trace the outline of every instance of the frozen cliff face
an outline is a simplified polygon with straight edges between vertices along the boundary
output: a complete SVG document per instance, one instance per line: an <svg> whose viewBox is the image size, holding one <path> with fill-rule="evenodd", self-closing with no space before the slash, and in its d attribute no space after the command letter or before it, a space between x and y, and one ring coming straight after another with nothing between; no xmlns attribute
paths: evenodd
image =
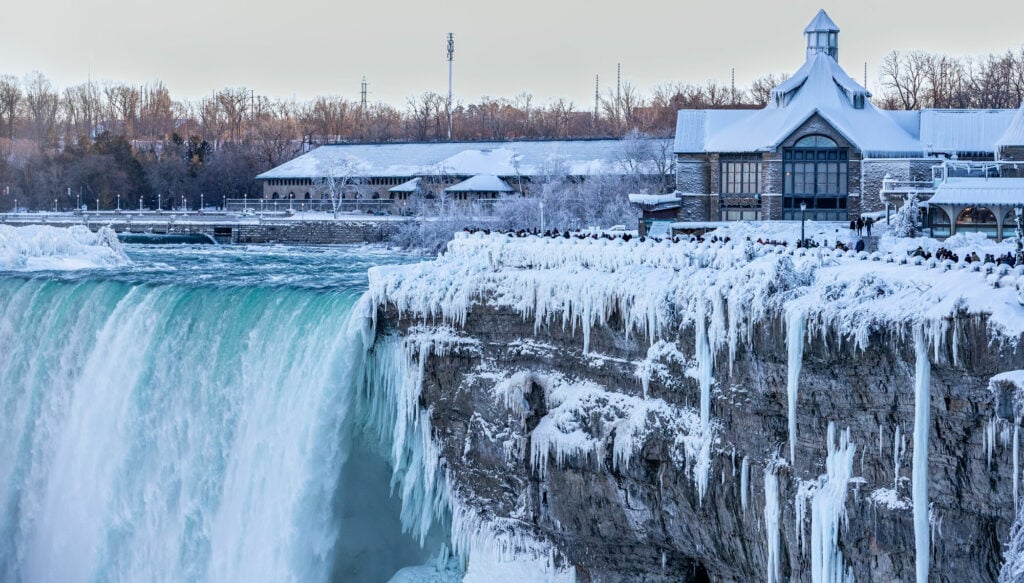
<svg viewBox="0 0 1024 583"><path fill-rule="evenodd" d="M1016 301L1020 270L934 263L915 265L904 256L801 251L740 241L713 244L471 235L459 237L435 263L372 270L366 309L372 350L397 342L409 377L396 385L407 422L389 426L419 427L418 461L397 472L399 479L414 467L443 479L430 506L451 512L454 549L473 563L474 549L488 547L499 562L525 556L551 577L572 573L580 580L907 580L993 580L998 576L1014 516L1016 417L1002 409L988 379L1023 363L1024 308Z"/></svg>

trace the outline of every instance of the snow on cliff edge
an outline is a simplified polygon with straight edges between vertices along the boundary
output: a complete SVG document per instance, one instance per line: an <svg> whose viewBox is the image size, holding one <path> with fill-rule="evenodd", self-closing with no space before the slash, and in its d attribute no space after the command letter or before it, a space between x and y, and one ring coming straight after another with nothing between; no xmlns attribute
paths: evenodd
<svg viewBox="0 0 1024 583"><path fill-rule="evenodd" d="M115 234L110 228L102 227L95 233L80 225L67 228L44 226L30 226L14 227L0 224L0 271L37 271L106 268L130 264L129 260Z"/></svg>
<svg viewBox="0 0 1024 583"><path fill-rule="evenodd" d="M734 240L727 243L631 239L522 237L461 233L449 245L446 253L433 262L407 266L376 267L370 270L370 297L375 305L393 304L404 316L461 326L474 303L509 307L534 322L535 330L559 328L582 335L584 351L589 349L590 329L620 318L629 332L645 336L652 342L672 335L679 325L695 324L698 315L705 319L712 348L734 351L738 342L749 339L755 322L784 310L797 310L805 315L809 333L833 331L865 348L872 332L923 327L934 346L944 338L955 314L987 314L989 326L1011 339L1024 335L1024 311L1020 290L1024 289L1024 267L926 261L899 253L853 253L818 248L806 250Z"/></svg>

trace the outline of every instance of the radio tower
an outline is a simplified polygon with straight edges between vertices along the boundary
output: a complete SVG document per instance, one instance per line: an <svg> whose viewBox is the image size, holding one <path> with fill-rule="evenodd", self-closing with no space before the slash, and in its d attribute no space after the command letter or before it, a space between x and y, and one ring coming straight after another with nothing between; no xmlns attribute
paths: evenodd
<svg viewBox="0 0 1024 583"><path fill-rule="evenodd" d="M448 122L448 140L451 141L452 137L452 102L453 98L452 85L454 42L453 33L448 33L447 40L447 58L449 71L448 88L448 95L446 105L446 111Z"/></svg>
<svg viewBox="0 0 1024 583"><path fill-rule="evenodd" d="M365 111L367 107L367 99L368 87L365 75L364 77L363 75L361 83L361 88L360 92L361 98L360 102L361 108Z"/></svg>
<svg viewBox="0 0 1024 583"><path fill-rule="evenodd" d="M618 63L617 66L616 92L616 98L617 104L621 102L621 63Z"/></svg>
<svg viewBox="0 0 1024 583"><path fill-rule="evenodd" d="M593 117L596 122L599 115L599 104L600 100L599 87L599 75L595 75L594 112Z"/></svg>

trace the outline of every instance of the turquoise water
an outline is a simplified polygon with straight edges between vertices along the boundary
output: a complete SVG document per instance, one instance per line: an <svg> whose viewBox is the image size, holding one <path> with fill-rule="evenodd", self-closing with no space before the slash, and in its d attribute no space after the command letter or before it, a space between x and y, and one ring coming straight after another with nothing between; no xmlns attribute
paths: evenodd
<svg viewBox="0 0 1024 583"><path fill-rule="evenodd" d="M368 266L421 260L371 247L331 248L259 247L129 247L133 265L118 270L0 275L0 581L385 581L397 568L422 562L429 553L400 532L398 502L389 497L390 471L373 444L363 438L353 401L352 381L363 354L346 334L349 312L365 287Z"/></svg>

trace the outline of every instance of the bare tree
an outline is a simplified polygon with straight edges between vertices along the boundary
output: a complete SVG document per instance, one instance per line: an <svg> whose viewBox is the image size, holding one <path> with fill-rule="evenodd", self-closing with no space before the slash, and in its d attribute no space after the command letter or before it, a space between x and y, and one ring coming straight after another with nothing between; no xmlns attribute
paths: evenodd
<svg viewBox="0 0 1024 583"><path fill-rule="evenodd" d="M60 106L60 99L52 83L41 72L33 72L28 75L25 81L25 105L32 131L33 136L41 146L48 147L56 145L56 128L57 118Z"/></svg>
<svg viewBox="0 0 1024 583"><path fill-rule="evenodd" d="M14 138L14 133L15 121L18 115L24 96L19 82L17 78L9 75L0 76L0 122L4 123L6 127L6 136L9 140Z"/></svg>

